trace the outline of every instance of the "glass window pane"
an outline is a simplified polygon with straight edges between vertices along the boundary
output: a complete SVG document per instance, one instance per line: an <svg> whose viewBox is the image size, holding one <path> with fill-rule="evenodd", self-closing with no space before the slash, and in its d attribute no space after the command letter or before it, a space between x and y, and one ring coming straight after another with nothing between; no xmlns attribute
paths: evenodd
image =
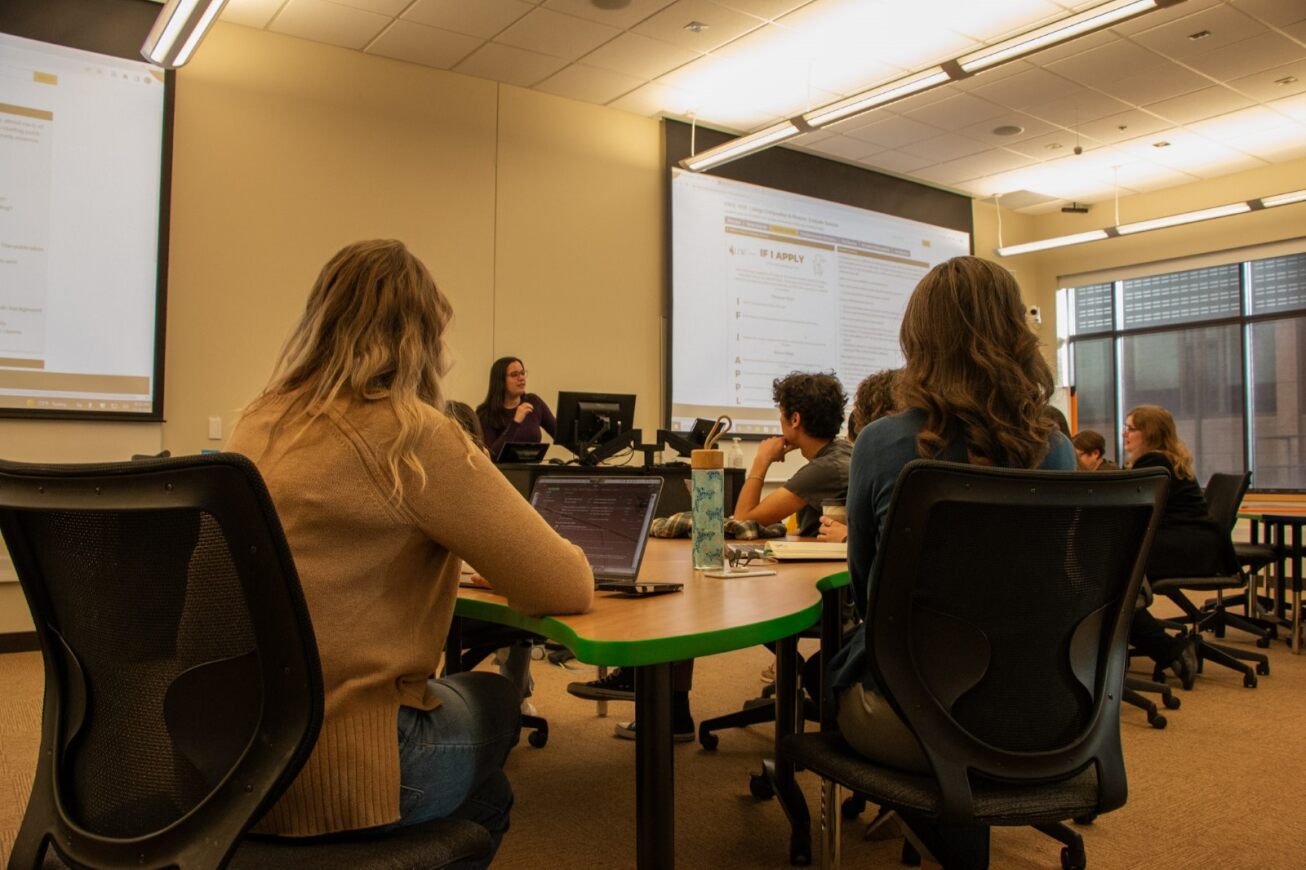
<svg viewBox="0 0 1306 870"><path fill-rule="evenodd" d="M1241 315L1239 264L1219 266L1123 281L1124 313L1124 328L1132 328L1193 322Z"/></svg>
<svg viewBox="0 0 1306 870"><path fill-rule="evenodd" d="M1254 454L1253 487L1265 489L1306 489L1306 384L1303 370L1306 366L1306 316L1253 324L1251 330L1255 380L1255 413L1253 421Z"/></svg>
<svg viewBox="0 0 1306 870"><path fill-rule="evenodd" d="M1121 387L1124 410L1140 404L1159 404L1174 415L1179 435L1194 455L1199 481L1204 485L1214 471L1239 473L1244 469L1243 386L1240 328L1237 324L1126 337L1122 341Z"/></svg>
<svg viewBox="0 0 1306 870"><path fill-rule="evenodd" d="M1260 313L1306 309L1306 253L1255 261L1251 265L1252 293L1252 313Z"/></svg>
<svg viewBox="0 0 1306 870"><path fill-rule="evenodd" d="M1108 283L1074 288L1074 313L1072 335L1111 330L1113 323L1113 285Z"/></svg>
<svg viewBox="0 0 1306 870"><path fill-rule="evenodd" d="M1074 341L1072 345L1074 382L1077 410L1076 431L1094 430L1102 434L1106 442L1106 458L1118 462L1118 426L1115 420L1115 372L1113 342L1111 338Z"/></svg>

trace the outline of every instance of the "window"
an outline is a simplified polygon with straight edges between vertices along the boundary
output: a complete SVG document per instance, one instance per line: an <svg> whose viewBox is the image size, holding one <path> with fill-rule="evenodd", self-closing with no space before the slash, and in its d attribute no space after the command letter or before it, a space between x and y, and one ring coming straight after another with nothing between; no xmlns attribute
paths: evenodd
<svg viewBox="0 0 1306 870"><path fill-rule="evenodd" d="M1214 472L1252 470L1254 489L1306 490L1306 279L1306 254L1291 255L1064 289L1061 310L1070 312L1066 360L1075 390L1078 428L1099 430L1107 438L1108 454L1121 451L1120 418L1137 404L1158 404L1173 413L1180 436L1194 454L1199 482L1205 482Z"/></svg>

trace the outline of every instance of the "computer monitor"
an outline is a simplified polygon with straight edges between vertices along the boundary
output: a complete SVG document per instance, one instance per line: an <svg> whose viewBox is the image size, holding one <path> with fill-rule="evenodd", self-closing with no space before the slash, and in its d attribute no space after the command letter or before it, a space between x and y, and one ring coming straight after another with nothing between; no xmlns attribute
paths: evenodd
<svg viewBox="0 0 1306 870"><path fill-rule="evenodd" d="M569 449L577 455L583 463L593 463L613 454L631 442L633 428L635 396L627 394L587 393L562 391L558 395L556 443Z"/></svg>

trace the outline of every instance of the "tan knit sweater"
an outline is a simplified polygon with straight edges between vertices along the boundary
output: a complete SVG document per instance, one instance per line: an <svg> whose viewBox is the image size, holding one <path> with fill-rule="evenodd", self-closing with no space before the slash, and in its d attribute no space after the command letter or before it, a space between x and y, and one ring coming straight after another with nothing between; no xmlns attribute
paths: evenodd
<svg viewBox="0 0 1306 870"><path fill-rule="evenodd" d="M439 701L426 690L447 635L456 596L460 556L476 567L517 610L533 615L582 612L591 605L593 577L581 551L554 533L450 419L428 408L417 450L428 478L424 487L408 472L401 501L394 501L384 453L398 431L397 419L386 403L342 400L318 418L284 419L285 400L275 400L246 412L229 439L228 449L248 456L258 467L269 488L296 563L317 638L325 689L325 718L316 747L294 783L255 830L299 837L382 825L399 819L398 707L433 709Z"/></svg>

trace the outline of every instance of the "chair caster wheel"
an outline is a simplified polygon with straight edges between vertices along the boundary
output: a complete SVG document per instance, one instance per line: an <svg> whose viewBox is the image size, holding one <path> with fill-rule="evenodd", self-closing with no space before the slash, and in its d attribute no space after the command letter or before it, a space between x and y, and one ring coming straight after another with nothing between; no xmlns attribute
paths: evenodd
<svg viewBox="0 0 1306 870"><path fill-rule="evenodd" d="M764 774L754 774L750 776L749 787L750 794L758 801L764 801L772 799L775 794L774 789L768 777ZM810 864L810 854L808 861Z"/></svg>
<svg viewBox="0 0 1306 870"><path fill-rule="evenodd" d="M810 841L792 841L790 847L790 864L794 866L810 866L812 862L811 854L812 852Z"/></svg>
<svg viewBox="0 0 1306 870"><path fill-rule="evenodd" d="M1165 716L1158 714L1150 719L1149 723L1154 729L1161 730L1166 728L1168 721Z"/></svg>
<svg viewBox="0 0 1306 870"><path fill-rule="evenodd" d="M548 741L548 730L540 729L531 733L528 737L528 744L537 749L545 747Z"/></svg>
<svg viewBox="0 0 1306 870"><path fill-rule="evenodd" d="M1064 870L1085 870L1086 866L1086 859L1083 854L1077 855L1073 855L1070 848L1066 847L1061 850L1061 865Z"/></svg>
<svg viewBox="0 0 1306 870"><path fill-rule="evenodd" d="M1256 688L1258 684L1257 677L1253 674L1247 674L1244 676L1243 683L1244 687L1249 688Z"/></svg>
<svg viewBox="0 0 1306 870"><path fill-rule="evenodd" d="M714 733L704 730L700 730L699 737L699 743L704 750L711 751L715 750L718 746L719 742L719 737Z"/></svg>
<svg viewBox="0 0 1306 870"><path fill-rule="evenodd" d="M1256 673L1259 675L1269 675L1270 671L1270 667L1268 662L1261 662L1256 664Z"/></svg>
<svg viewBox="0 0 1306 870"><path fill-rule="evenodd" d="M1257 639L1255 643L1258 648L1265 649L1269 648L1270 644L1270 637L1262 637Z"/></svg>
<svg viewBox="0 0 1306 870"><path fill-rule="evenodd" d="M851 820L856 818L864 811L866 804L866 800L858 796L852 796L845 799L841 805L841 812L843 820Z"/></svg>
<svg viewBox="0 0 1306 870"><path fill-rule="evenodd" d="M1163 698L1162 702L1165 708L1171 710L1179 709L1182 703L1180 698L1171 695Z"/></svg>
<svg viewBox="0 0 1306 870"><path fill-rule="evenodd" d="M1095 821L1097 816L1094 812L1089 814L1071 819L1075 824L1083 826L1092 825Z"/></svg>

